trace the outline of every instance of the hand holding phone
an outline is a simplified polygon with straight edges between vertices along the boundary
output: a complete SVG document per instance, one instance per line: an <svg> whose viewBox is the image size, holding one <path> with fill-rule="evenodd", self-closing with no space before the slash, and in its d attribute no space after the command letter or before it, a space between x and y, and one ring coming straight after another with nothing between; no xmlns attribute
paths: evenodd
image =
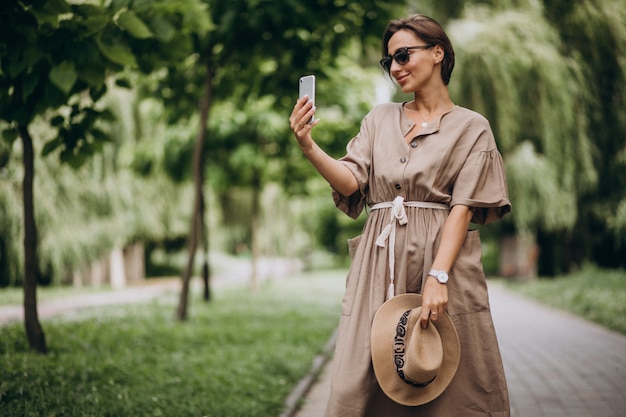
<svg viewBox="0 0 626 417"><path fill-rule="evenodd" d="M299 99L305 96L308 96L309 102L313 102L313 106L315 106L315 75L308 75L300 78L299 81ZM315 121L314 116L311 116L311 119L307 123L311 124Z"/></svg>

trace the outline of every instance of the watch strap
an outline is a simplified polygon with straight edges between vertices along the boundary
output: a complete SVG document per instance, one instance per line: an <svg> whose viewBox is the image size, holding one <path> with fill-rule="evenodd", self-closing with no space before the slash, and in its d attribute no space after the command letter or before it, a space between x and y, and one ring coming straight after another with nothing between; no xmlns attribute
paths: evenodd
<svg viewBox="0 0 626 417"><path fill-rule="evenodd" d="M431 269L428 274L429 275L434 277L438 282L442 284L446 284L447 283L449 278L447 272L443 271L439 271L434 269Z"/></svg>

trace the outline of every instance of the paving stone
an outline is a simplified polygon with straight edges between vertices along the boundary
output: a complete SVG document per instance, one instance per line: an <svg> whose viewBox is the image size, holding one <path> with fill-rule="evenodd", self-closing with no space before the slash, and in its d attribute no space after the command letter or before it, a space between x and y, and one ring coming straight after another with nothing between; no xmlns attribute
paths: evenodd
<svg viewBox="0 0 626 417"><path fill-rule="evenodd" d="M490 283L490 296L493 317L504 365L510 396L512 417L624 417L626 413L626 336L614 332L565 312L520 296L496 284ZM320 382L313 387L296 417L322 417L330 389L328 369L322 375Z"/></svg>

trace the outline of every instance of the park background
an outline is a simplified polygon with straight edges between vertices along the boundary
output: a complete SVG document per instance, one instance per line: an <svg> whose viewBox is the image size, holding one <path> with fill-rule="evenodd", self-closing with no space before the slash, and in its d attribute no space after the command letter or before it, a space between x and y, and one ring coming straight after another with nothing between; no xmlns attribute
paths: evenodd
<svg viewBox="0 0 626 417"><path fill-rule="evenodd" d="M489 119L505 162L513 211L504 221L482 228L486 273L537 288L552 301L565 291L548 292L543 281L559 281L560 288L577 289L572 299L594 314L612 316L624 305L626 250L626 11L620 1L600 0L385 1L155 0L66 1L62 0L4 1L0 7L0 293L23 287L26 337L16 327L12 334L39 353L50 350L37 314L37 292L61 288L121 288L159 277L180 277L181 289L169 303L178 320L189 320L189 296L211 300L211 277L231 261L249 263L244 292L263 293L261 259L288 259L296 272L347 267L347 239L361 232L365 216L353 222L334 208L328 187L304 160L289 131L288 118L297 94L297 78L308 73L317 76L318 143L334 156L341 156L367 111L379 102L404 99L379 67L381 34L388 20L416 11L432 16L446 28L457 54L449 90L455 103L480 112ZM604 283L609 286L592 304L580 303L580 294ZM28 350L24 343L11 342L4 352ZM602 322L623 332L623 320ZM11 387L0 384L0 401L6 399ZM193 280L204 282L196 295ZM62 350L63 342L56 338L54 348Z"/></svg>

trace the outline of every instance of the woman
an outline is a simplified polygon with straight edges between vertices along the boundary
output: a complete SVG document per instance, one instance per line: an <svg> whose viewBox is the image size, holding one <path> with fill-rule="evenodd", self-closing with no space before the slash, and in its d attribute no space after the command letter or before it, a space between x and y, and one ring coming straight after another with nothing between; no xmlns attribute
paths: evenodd
<svg viewBox="0 0 626 417"><path fill-rule="evenodd" d="M304 154L331 186L337 207L355 219L367 202L370 212L362 235L349 241L352 264L348 275L334 360L331 394L326 413L327 417L373 416L377 417L426 416L510 416L508 394L501 359L489 308L478 230L468 231L469 222L484 224L503 217L510 209L502 160L487 120L479 114L454 104L449 95L447 87L454 64L454 52L448 37L437 22L423 15L414 15L404 19L391 21L384 33L382 66L405 93L413 93L414 101L378 105L363 119L360 131L347 145L347 154L338 161L330 157L312 140L311 131L320 121L306 124L316 110L305 98L298 100L290 117L291 127ZM459 336L461 347L461 361L453 380L440 397L422 406L408 407L397 404L385 396L378 385L372 370L370 351L370 328L373 316L386 299L404 293L422 293L422 327L446 312L451 316ZM395 220L404 217L405 223Z"/></svg>

